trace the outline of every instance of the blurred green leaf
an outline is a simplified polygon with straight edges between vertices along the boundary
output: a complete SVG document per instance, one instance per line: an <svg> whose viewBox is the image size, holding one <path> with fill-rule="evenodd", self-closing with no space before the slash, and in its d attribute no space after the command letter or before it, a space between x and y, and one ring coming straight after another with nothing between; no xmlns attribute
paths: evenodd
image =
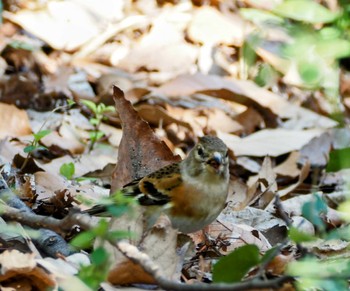
<svg viewBox="0 0 350 291"><path fill-rule="evenodd" d="M350 222L350 200L346 200L346 201L341 203L338 208L338 212L339 211L342 218L347 221Z"/></svg>
<svg viewBox="0 0 350 291"><path fill-rule="evenodd" d="M97 112L97 107L95 103L89 100L81 100L81 104L82 103L88 107L89 109L95 113Z"/></svg>
<svg viewBox="0 0 350 291"><path fill-rule="evenodd" d="M329 23L335 21L339 14L331 11L314 1L306 0L286 0L276 7L273 12L281 16L289 18L295 20L302 21L314 24L325 23Z"/></svg>
<svg viewBox="0 0 350 291"><path fill-rule="evenodd" d="M102 220L99 220L98 224L92 231L95 235L96 236L101 237L105 237L109 230L109 223L104 219L100 219Z"/></svg>
<svg viewBox="0 0 350 291"><path fill-rule="evenodd" d="M131 238L135 238L135 234L129 231L113 231L108 233L108 238L114 240L118 240L128 238L133 239Z"/></svg>
<svg viewBox="0 0 350 291"><path fill-rule="evenodd" d="M215 283L222 282L228 283L239 282L246 274L251 268L258 264L260 260L259 255L259 248L255 245L245 245L235 250L228 255L222 258L214 265L213 270L213 280Z"/></svg>
<svg viewBox="0 0 350 291"><path fill-rule="evenodd" d="M75 247L85 249L83 248L88 248L92 246L93 240L95 239L96 235L91 231L84 231L76 236L70 243Z"/></svg>
<svg viewBox="0 0 350 291"><path fill-rule="evenodd" d="M298 290L338 290L336 291L348 290L348 286L347 279L350 272L350 261L346 258L330 259L322 261L313 258L307 257L309 258L289 263L287 269L287 273L298 278L297 283Z"/></svg>
<svg viewBox="0 0 350 291"><path fill-rule="evenodd" d="M108 253L102 248L96 248L91 255L91 265L87 265L81 266L79 272L78 277L93 290L99 290L100 284L101 282L106 281L107 276L110 265Z"/></svg>
<svg viewBox="0 0 350 291"><path fill-rule="evenodd" d="M350 168L350 148L342 148L344 149L340 149L334 150L330 152L329 161L327 165L326 170L328 172L335 172L341 170L341 169Z"/></svg>
<svg viewBox="0 0 350 291"><path fill-rule="evenodd" d="M97 141L98 140L101 138L105 135L105 133L101 131L93 131L89 132L90 139L93 140Z"/></svg>
<svg viewBox="0 0 350 291"><path fill-rule="evenodd" d="M90 118L89 121L92 125L97 126L100 122L101 121L97 118Z"/></svg>
<svg viewBox="0 0 350 291"><path fill-rule="evenodd" d="M36 142L40 141L42 138L51 133L51 130L42 130L38 132L33 134L34 138Z"/></svg>
<svg viewBox="0 0 350 291"><path fill-rule="evenodd" d="M322 79L322 71L318 65L318 64L314 62L302 61L299 63L298 70L301 78L306 84L311 85L318 85Z"/></svg>
<svg viewBox="0 0 350 291"><path fill-rule="evenodd" d="M259 67L258 73L254 80L256 84L257 84L262 87L265 86L270 85L273 83L277 81L278 74L273 68L273 67L268 64L264 63Z"/></svg>
<svg viewBox="0 0 350 291"><path fill-rule="evenodd" d="M107 210L111 215L115 217L119 217L124 214L128 212L129 208L127 205L118 205L112 204L114 205L109 205L107 206Z"/></svg>
<svg viewBox="0 0 350 291"><path fill-rule="evenodd" d="M69 180L72 179L73 176L75 172L75 167L74 163L70 162L71 163L64 163L60 168L60 174L65 177Z"/></svg>
<svg viewBox="0 0 350 291"><path fill-rule="evenodd" d="M107 262L109 256L107 252L104 248L100 247L97 247L92 253L90 257L91 259L91 263L97 265L101 265Z"/></svg>
<svg viewBox="0 0 350 291"><path fill-rule="evenodd" d="M288 232L288 235L290 239L296 243L299 243L313 241L317 239L317 238L311 235L301 231L294 227L291 227Z"/></svg>
<svg viewBox="0 0 350 291"><path fill-rule="evenodd" d="M32 44L25 42L17 40L14 40L10 42L9 45L10 46L15 49L20 49L30 51L34 51L35 49L35 48Z"/></svg>
<svg viewBox="0 0 350 291"><path fill-rule="evenodd" d="M318 195L314 194L312 200L308 202L304 203L303 207L302 208L302 215L313 224L321 231L325 231L325 224L322 218L327 212L327 205L323 199Z"/></svg>
<svg viewBox="0 0 350 291"><path fill-rule="evenodd" d="M26 146L23 150L25 153L29 153L36 149L36 146L32 145L28 145L30 146Z"/></svg>
<svg viewBox="0 0 350 291"><path fill-rule="evenodd" d="M242 8L239 10L241 15L246 19L256 24L269 24L280 25L284 23L284 19L270 12L262 10L251 8Z"/></svg>

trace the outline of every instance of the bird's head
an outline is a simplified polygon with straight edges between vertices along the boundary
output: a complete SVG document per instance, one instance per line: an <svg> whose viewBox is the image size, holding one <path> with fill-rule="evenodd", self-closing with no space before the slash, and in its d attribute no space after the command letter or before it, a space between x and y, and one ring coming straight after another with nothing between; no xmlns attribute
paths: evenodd
<svg viewBox="0 0 350 291"><path fill-rule="evenodd" d="M210 173L214 173L215 175L224 176L226 177L228 174L228 149L224 142L220 139L216 137L212 136L205 136L201 138L200 137L199 141L189 154L188 158L193 168L193 174L195 175L199 174L204 171L208 171Z"/></svg>

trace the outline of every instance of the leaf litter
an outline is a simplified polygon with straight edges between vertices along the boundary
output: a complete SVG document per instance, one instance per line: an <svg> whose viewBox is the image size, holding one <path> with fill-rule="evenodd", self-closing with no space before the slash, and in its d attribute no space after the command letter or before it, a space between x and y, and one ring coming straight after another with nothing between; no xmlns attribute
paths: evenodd
<svg viewBox="0 0 350 291"><path fill-rule="evenodd" d="M327 107L325 99L319 98L315 106L303 107L277 90L260 87L251 80L243 77L239 67L239 52L254 25L232 10L227 4L197 7L187 0L177 5L121 1L118 5L107 0L98 4L69 1L64 2L51 1L37 9L18 7L18 12L4 11L4 23L0 35L4 42L1 46L0 71L0 113L1 123L0 160L3 168L15 165L19 169L28 157L28 165L16 174L2 175L7 184L0 188L17 187L22 193L21 198L28 203L31 197L31 208L38 214L53 215L63 219L72 208L83 210L135 178L139 178L161 167L180 160L191 148L202 134L214 134L221 138L230 149L230 163L231 185L227 206L216 222L205 229L212 240L210 244L202 233L191 234L187 238L192 244L177 245L177 232L171 228L166 218L162 218L143 239L132 242L152 259L170 280L198 281L202 279L211 280L211 268L217 258L233 251L242 245L256 244L262 254L285 239L288 225L280 216L274 204L275 198L280 196L283 209L296 227L303 225L306 233L315 233L315 227L303 216L302 205L313 200L312 188L323 181L320 173L328 163L330 151L334 148L348 148L348 133L338 133L336 121L314 109ZM3 286L7 286L9 270L21 279L36 277L39 283L30 280L25 284L41 288L49 286L65 286L70 279L80 286L73 276L79 269L74 264L63 262L56 254L49 260L37 259L29 254L16 252L17 241L11 249L0 254L3 268L20 256L29 256L26 260L34 265L19 270L19 263L4 269L0 279ZM156 283L154 279L137 264L127 259L110 245L108 251L113 261L107 279L111 284ZM98 130L103 133L93 150L89 151L94 116L82 104L83 99L115 106L117 113L106 113ZM280 256L267 267L274 274L283 274L286 264L298 256L291 252ZM337 208L338 203L329 203L327 215L322 218L331 229L343 224ZM35 133L43 129L52 132L39 141L40 149L28 156L23 150ZM325 255L344 251L346 244L334 242L327 244L323 241L318 245L310 246ZM110 230L132 227L142 236L143 230L127 217L110 221ZM67 162L75 165L74 179L68 180L60 175L60 167ZM267 64L279 62L278 56L262 48L256 52ZM324 187L333 188L344 181L344 175L338 173L337 179L323 179ZM281 81L290 90L290 83L301 85L289 69ZM73 270L62 277L57 270L60 263ZM34 184L32 188L26 185L22 176L28 176ZM74 233L64 233L63 238L68 241ZM298 89L299 99L305 98L306 93ZM43 267L51 273L44 276L41 271ZM255 7L255 1L246 1L248 6ZM59 105L67 108L53 112ZM68 31L64 35L54 31ZM61 13L69 8L70 14ZM345 199L344 189L340 199Z"/></svg>

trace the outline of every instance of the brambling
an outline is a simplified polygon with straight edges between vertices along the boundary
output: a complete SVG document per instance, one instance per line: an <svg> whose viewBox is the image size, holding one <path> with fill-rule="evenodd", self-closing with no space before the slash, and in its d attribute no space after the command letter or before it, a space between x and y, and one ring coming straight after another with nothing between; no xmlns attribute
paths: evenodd
<svg viewBox="0 0 350 291"><path fill-rule="evenodd" d="M141 205L147 206L145 212L148 226L151 227L162 213L166 214L169 218L173 227L184 233L191 233L202 229L215 220L223 209L227 198L229 182L228 151L227 147L221 139L213 136L203 136L183 161L166 166L142 178L133 181L122 188L121 191L125 196L135 197ZM84 212L86 212L92 215L101 213L106 211L106 206L98 205Z"/></svg>

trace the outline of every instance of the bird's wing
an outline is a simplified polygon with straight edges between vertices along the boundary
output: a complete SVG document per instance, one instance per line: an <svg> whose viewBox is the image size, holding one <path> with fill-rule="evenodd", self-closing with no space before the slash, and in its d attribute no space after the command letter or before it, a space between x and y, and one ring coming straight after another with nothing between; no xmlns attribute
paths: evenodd
<svg viewBox="0 0 350 291"><path fill-rule="evenodd" d="M162 168L148 175L141 179L132 182L124 186L122 193L126 196L133 196L138 198L140 205L163 205L171 201L171 190L179 186L182 181L181 177L179 164L176 163Z"/></svg>

